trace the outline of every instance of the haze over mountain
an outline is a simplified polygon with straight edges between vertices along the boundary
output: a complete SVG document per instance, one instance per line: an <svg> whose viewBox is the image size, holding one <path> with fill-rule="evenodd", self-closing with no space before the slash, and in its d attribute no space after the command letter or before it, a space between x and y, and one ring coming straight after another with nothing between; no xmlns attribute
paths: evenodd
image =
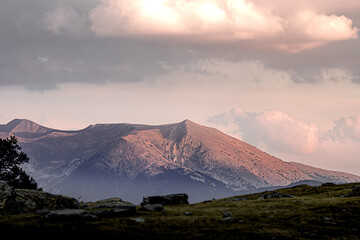
<svg viewBox="0 0 360 240"><path fill-rule="evenodd" d="M178 123L155 126L134 124L97 124L78 131L64 131L47 128L28 120L16 119L5 125L0 125L0 137L6 137L12 134L18 137L20 144L32 160L26 167L28 171L45 191L79 197L83 200L96 200L101 198L117 196L138 203L143 195L182 192L189 193L191 202L233 195L240 190L252 190L258 188L276 186L283 186L303 180L311 180L323 182L351 182L360 181L360 177L352 174L325 170L297 163L283 161L244 142L223 133L216 129L202 126L188 120Z"/></svg>

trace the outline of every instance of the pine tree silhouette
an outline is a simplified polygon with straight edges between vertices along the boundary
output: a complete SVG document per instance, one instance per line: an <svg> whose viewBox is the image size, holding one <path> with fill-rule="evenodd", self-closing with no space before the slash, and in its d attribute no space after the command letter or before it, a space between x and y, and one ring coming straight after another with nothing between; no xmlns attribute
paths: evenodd
<svg viewBox="0 0 360 240"><path fill-rule="evenodd" d="M3 139L0 138L0 180L4 181L8 184L14 188L33 189L37 189L37 184L33 178L26 174L24 170L20 166L21 164L29 162L29 158L25 153L21 151L21 147L18 145L18 141L14 135L9 138Z"/></svg>

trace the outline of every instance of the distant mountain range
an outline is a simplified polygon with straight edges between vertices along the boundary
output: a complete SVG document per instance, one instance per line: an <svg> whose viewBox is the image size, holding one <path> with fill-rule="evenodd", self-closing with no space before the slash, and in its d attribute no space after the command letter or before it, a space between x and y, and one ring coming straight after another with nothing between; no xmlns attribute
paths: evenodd
<svg viewBox="0 0 360 240"><path fill-rule="evenodd" d="M151 195L184 192L188 193L192 202L228 196L236 194L240 191L253 191L258 188L262 188L287 185L306 180L310 182L360 182L360 177L352 174L325 170L298 163L283 161L260 150L244 142L223 133L216 129L202 126L188 120L179 123L155 126L132 124L102 124L92 125L82 130L74 131L64 131L48 128L28 120L16 119L5 125L0 125L0 138L16 135L24 151L30 156L31 162L26 167L28 173L33 176L43 189L49 192L68 195L88 201L117 196L129 201L140 202L143 195Z"/></svg>

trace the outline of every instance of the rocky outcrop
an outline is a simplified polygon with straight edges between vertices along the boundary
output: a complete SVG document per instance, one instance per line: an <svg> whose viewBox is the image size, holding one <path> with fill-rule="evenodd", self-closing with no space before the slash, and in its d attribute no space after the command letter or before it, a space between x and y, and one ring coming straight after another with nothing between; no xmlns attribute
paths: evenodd
<svg viewBox="0 0 360 240"><path fill-rule="evenodd" d="M109 198L107 199L101 200L94 202L90 202L83 204L82 203L82 208L100 209L111 208L119 208L124 209L137 207L135 205L129 202L124 201L120 198Z"/></svg>
<svg viewBox="0 0 360 240"><path fill-rule="evenodd" d="M344 196L348 197L355 197L360 196L360 185L357 185L353 187L351 192L348 194Z"/></svg>
<svg viewBox="0 0 360 240"><path fill-rule="evenodd" d="M15 190L5 183L6 182L0 181L0 215L5 214L10 214L19 213L20 211L19 206L17 203L16 199L16 195Z"/></svg>
<svg viewBox="0 0 360 240"><path fill-rule="evenodd" d="M172 194L164 196L148 196L143 198L143 202L141 204L142 206L152 204L172 205L181 204L188 204L188 195L184 193L181 193L177 194Z"/></svg>
<svg viewBox="0 0 360 240"><path fill-rule="evenodd" d="M124 217L132 216L136 214L136 205L126 202L119 198L110 198L95 202L79 203L76 199L69 197L60 195L56 195L37 190L18 189L14 189L4 182L0 182L0 215L6 215L26 213L35 213L40 215L44 215L46 219L53 220L95 220L99 218Z"/></svg>
<svg viewBox="0 0 360 240"><path fill-rule="evenodd" d="M78 207L78 202L76 199L69 197L60 195L56 195L37 190L18 189L14 189L4 182L0 182L0 214L14 214L34 212L43 209L55 210L68 208L77 209Z"/></svg>
<svg viewBox="0 0 360 240"><path fill-rule="evenodd" d="M273 193L269 193L264 195L258 198L261 199L267 199L282 198L294 198L294 196L293 195L277 192L271 192Z"/></svg>
<svg viewBox="0 0 360 240"><path fill-rule="evenodd" d="M143 211L148 211L152 212L159 211L163 211L163 205L167 205L188 204L188 195L184 193L180 193L178 194L172 194L164 196L150 196L144 197L142 202L141 205L142 207L138 210Z"/></svg>

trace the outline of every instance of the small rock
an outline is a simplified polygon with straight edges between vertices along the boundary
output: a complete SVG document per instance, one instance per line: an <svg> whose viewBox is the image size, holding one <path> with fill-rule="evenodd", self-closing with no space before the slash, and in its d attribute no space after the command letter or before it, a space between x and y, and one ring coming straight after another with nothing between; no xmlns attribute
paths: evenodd
<svg viewBox="0 0 360 240"><path fill-rule="evenodd" d="M50 211L49 209L41 209L36 211L35 212L35 213L41 215L45 215L51 212Z"/></svg>
<svg viewBox="0 0 360 240"><path fill-rule="evenodd" d="M143 218L130 218L129 220L135 223L144 223L145 221L145 219Z"/></svg>
<svg viewBox="0 0 360 240"><path fill-rule="evenodd" d="M188 216L192 215L192 213L187 211L185 211L184 214Z"/></svg>
<svg viewBox="0 0 360 240"><path fill-rule="evenodd" d="M230 212L223 212L223 218L225 218L232 217L232 213Z"/></svg>
<svg viewBox="0 0 360 240"><path fill-rule="evenodd" d="M152 212L161 211L163 210L163 205L161 204L148 204L143 206L138 210L143 211L148 211Z"/></svg>
<svg viewBox="0 0 360 240"><path fill-rule="evenodd" d="M328 217L323 217L324 223L334 225L338 224L332 219L333 218Z"/></svg>
<svg viewBox="0 0 360 240"><path fill-rule="evenodd" d="M238 220L232 217L225 217L221 219L221 222L228 223L234 223L238 222Z"/></svg>

